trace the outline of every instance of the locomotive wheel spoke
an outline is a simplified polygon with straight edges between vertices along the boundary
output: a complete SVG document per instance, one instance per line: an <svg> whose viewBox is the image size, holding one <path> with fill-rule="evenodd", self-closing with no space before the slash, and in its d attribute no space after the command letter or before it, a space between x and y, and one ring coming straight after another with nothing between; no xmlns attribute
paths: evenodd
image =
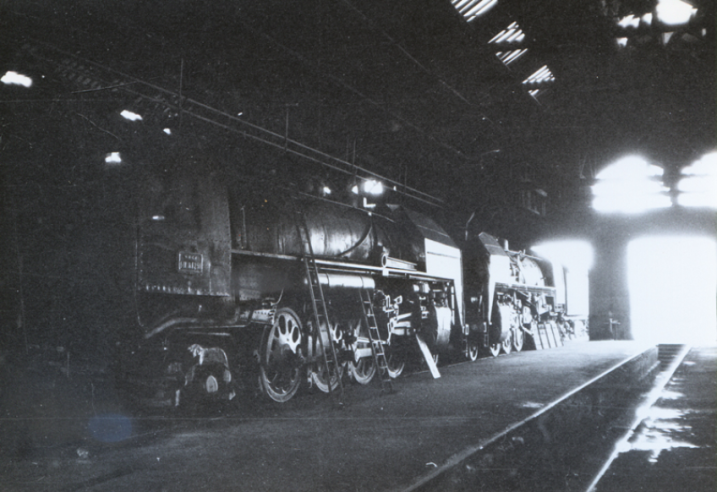
<svg viewBox="0 0 717 492"><path fill-rule="evenodd" d="M360 384L365 385L371 381L376 373L376 368L372 357L363 357L356 360L351 360L348 364L348 370L355 381ZM366 329L359 320L352 321L354 327L353 331L354 337L354 341L351 348L354 352L360 349L370 348L370 342L368 342L368 334Z"/></svg>
<svg viewBox="0 0 717 492"><path fill-rule="evenodd" d="M331 382L331 391L337 389L339 385L340 379L343 375L343 366L338 366L338 375L333 370L330 378L328 377L323 358L322 358L310 366L309 373L311 384L324 393L329 393L329 379ZM338 322L332 322L329 332L330 334L331 342L338 346L341 341L343 332ZM310 355L321 355L321 344L318 337L312 337L312 341L310 349ZM331 347L327 345L329 342L324 340L324 349L331 355ZM333 369L333 366L328 369Z"/></svg>
<svg viewBox="0 0 717 492"><path fill-rule="evenodd" d="M277 402L285 402L292 398L300 386L300 374L301 358L298 351L301 341L301 323L295 312L288 308L281 308L276 313L274 323L270 328L266 328L262 338L260 354L261 358L259 379L261 388L268 397Z"/></svg>
<svg viewBox="0 0 717 492"><path fill-rule="evenodd" d="M329 393L328 376L327 378L326 369L323 362L317 362L311 372L311 376L312 383L316 388L325 393ZM339 374L337 378L336 371L332 371L330 380L331 382L331 391L337 390L339 383L339 378L343 376L343 366L339 366Z"/></svg>

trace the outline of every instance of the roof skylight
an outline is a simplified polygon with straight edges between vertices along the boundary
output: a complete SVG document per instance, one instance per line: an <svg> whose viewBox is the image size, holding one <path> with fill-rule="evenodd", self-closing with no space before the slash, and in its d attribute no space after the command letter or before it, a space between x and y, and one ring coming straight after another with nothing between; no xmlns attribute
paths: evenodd
<svg viewBox="0 0 717 492"><path fill-rule="evenodd" d="M479 17L485 14L495 6L498 2L498 0L451 0L451 2L458 12L465 18L468 23Z"/></svg>
<svg viewBox="0 0 717 492"><path fill-rule="evenodd" d="M525 84L538 84L546 82L551 82L555 80L555 78L549 68L545 65L539 69L522 82Z"/></svg>
<svg viewBox="0 0 717 492"><path fill-rule="evenodd" d="M500 51L495 54L506 66L514 62L528 51L527 49L518 49L510 51Z"/></svg>
<svg viewBox="0 0 717 492"><path fill-rule="evenodd" d="M512 43L520 43L525 39L525 35L519 26L517 22L513 22L507 28L500 32L495 36L488 42L489 44Z"/></svg>

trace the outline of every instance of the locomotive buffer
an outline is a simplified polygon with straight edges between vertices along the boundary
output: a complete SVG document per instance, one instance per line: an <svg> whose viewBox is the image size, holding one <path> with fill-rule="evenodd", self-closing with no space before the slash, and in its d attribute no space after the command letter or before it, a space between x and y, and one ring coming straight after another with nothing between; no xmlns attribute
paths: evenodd
<svg viewBox="0 0 717 492"><path fill-rule="evenodd" d="M302 211L296 210L300 218L297 222L299 238L304 245L306 250L303 260L308 281L314 321L314 336L319 340L319 348L322 353L322 359L326 376L329 393L333 394L332 376L335 375L340 393L338 398L341 404L343 397L343 387L340 368L340 364L331 332L329 317L324 294L318 276L318 268L314 257L311 239ZM330 344L328 348L324 346L325 340Z"/></svg>

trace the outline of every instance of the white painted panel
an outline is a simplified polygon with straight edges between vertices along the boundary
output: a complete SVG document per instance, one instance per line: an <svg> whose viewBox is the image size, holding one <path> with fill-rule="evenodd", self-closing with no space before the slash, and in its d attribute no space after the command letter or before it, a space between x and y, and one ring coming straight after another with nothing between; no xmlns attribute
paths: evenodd
<svg viewBox="0 0 717 492"><path fill-rule="evenodd" d="M439 277L453 279L455 285L459 311L462 321L464 318L463 294L462 283L462 260L461 251L457 248L429 239L425 239L426 265L426 273Z"/></svg>

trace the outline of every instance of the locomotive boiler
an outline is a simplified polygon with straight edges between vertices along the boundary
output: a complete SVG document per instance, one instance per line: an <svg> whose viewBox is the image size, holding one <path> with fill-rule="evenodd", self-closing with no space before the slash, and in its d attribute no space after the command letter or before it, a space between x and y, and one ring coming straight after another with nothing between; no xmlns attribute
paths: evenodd
<svg viewBox="0 0 717 492"><path fill-rule="evenodd" d="M372 211L292 190L271 188L188 169L145 176L137 193L136 283L135 288L137 319L140 335L137 341L125 343L119 359L128 384L146 388L146 397L156 403L180 406L185 400L234 398L239 390L257 379L262 393L280 403L292 398L302 383L327 392L335 388L342 374L328 373L320 359L332 344L340 364L359 383L366 384L377 374L373 348L360 301L370 299L390 377L399 375L414 348L416 334L435 352L446 351L451 339L462 337L462 278L461 251L440 226L426 216L399 206L386 206ZM315 268L324 296L329 319L317 328L306 259Z"/></svg>

